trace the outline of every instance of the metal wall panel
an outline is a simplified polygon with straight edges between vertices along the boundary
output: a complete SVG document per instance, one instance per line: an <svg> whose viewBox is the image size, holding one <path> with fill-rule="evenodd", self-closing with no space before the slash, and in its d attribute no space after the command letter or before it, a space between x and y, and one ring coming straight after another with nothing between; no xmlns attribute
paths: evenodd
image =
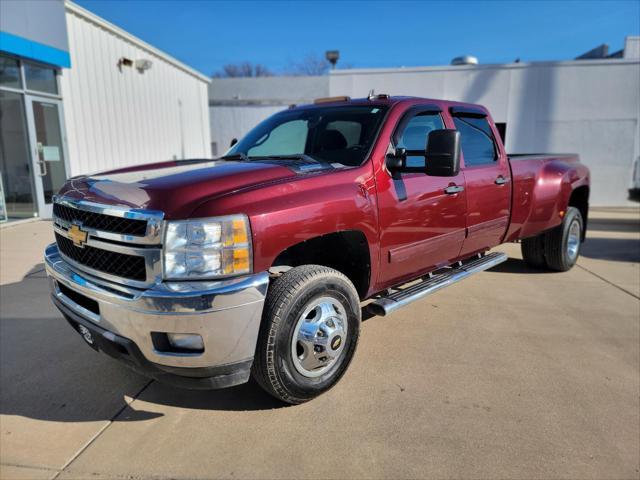
<svg viewBox="0 0 640 480"><path fill-rule="evenodd" d="M425 67L394 69L334 70L330 76L330 94L356 97L373 88L376 92L394 95L410 95L470 102L483 104L491 111L495 121L507 123L506 149L513 153L540 152L577 152L592 171L591 205L610 206L630 205L627 192L633 185L633 162L639 162L640 84L640 66L637 59L606 59L557 62L524 63L497 65Z"/></svg>
<svg viewBox="0 0 640 480"><path fill-rule="evenodd" d="M60 79L64 107L71 175L86 173L121 167L181 158L210 157L210 139L207 91L208 79L132 36L73 4L67 4L67 24L72 68L63 70ZM131 66L118 66L119 59L124 57L133 60L150 59L153 67L142 72Z"/></svg>

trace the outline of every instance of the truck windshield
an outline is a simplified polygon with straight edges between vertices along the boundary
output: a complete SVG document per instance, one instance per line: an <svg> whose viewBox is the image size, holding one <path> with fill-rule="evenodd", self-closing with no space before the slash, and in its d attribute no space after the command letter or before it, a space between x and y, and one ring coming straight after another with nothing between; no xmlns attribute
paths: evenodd
<svg viewBox="0 0 640 480"><path fill-rule="evenodd" d="M307 109L286 111L275 114L258 125L226 153L224 157L245 158L274 156L278 157L303 155L320 161L348 166L357 166L362 164L373 143L383 119L387 107L366 105L358 106L347 106L315 107Z"/></svg>

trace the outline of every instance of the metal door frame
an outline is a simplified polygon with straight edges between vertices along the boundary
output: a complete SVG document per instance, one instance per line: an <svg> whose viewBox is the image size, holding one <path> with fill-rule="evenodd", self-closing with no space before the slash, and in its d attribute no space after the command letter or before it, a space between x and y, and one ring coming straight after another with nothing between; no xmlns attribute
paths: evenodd
<svg viewBox="0 0 640 480"><path fill-rule="evenodd" d="M24 96L27 126L34 178L36 198L38 213L41 218L50 218L52 215L52 203L46 204L44 196L44 189L42 177L46 175L46 170L43 172L38 150L37 145L37 139L35 121L33 110L33 103L36 102L55 104L58 110L58 116L62 148L63 162L65 170L65 175L68 179L70 168L67 144L66 127L64 122L63 103L61 99L43 95L26 94Z"/></svg>

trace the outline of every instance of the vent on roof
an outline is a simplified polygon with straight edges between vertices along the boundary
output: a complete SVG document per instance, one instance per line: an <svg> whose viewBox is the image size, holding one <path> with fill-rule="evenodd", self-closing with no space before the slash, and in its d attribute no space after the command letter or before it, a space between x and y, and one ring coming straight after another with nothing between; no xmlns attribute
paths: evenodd
<svg viewBox="0 0 640 480"><path fill-rule="evenodd" d="M451 65L478 65L479 61L478 61L477 57L471 56L465 55L467 56L462 56L456 57L451 61Z"/></svg>

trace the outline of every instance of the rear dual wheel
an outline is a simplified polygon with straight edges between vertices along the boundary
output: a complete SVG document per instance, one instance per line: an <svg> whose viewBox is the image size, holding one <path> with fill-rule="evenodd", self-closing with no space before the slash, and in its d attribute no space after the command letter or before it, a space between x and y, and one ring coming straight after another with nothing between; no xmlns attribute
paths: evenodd
<svg viewBox="0 0 640 480"><path fill-rule="evenodd" d="M524 261L530 266L536 268L546 268L557 271L567 271L575 265L579 256L584 228L583 218L579 210L574 207L569 207L560 226L535 237L521 240L521 249Z"/></svg>
<svg viewBox="0 0 640 480"><path fill-rule="evenodd" d="M354 355L358 339L361 319L359 298L355 288L346 276L331 268L315 265L306 265L291 269L273 281L266 300L252 373L253 377L262 388L275 397L287 403L296 404L310 400L331 388L342 377Z"/></svg>

